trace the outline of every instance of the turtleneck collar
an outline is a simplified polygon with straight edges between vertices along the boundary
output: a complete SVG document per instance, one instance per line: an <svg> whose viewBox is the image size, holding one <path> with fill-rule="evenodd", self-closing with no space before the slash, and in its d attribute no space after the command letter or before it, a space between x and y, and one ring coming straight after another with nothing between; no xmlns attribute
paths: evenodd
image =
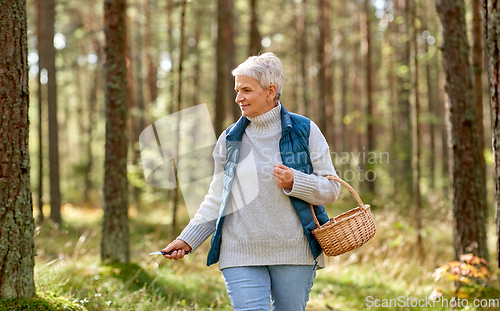
<svg viewBox="0 0 500 311"><path fill-rule="evenodd" d="M258 116L252 117L247 117L251 122L249 126L255 127L256 130L263 130L268 129L275 126L281 126L281 103L278 102L277 106L263 114Z"/></svg>

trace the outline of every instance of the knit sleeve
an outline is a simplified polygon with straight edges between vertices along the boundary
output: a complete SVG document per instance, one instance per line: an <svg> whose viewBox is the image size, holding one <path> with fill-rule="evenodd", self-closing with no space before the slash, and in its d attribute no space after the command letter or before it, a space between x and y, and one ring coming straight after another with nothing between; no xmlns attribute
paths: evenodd
<svg viewBox="0 0 500 311"><path fill-rule="evenodd" d="M326 140L317 125L311 121L309 141L309 147L310 155L313 167L313 174L307 174L292 168L294 181L292 189L284 189L285 194L299 198L314 205L323 205L336 201L340 192L340 183L329 180L322 176L337 176L330 154L329 147Z"/></svg>
<svg viewBox="0 0 500 311"><path fill-rule="evenodd" d="M214 159L214 169L213 178L208 192L195 215L177 238L184 241L191 246L192 251L196 250L215 230L216 221L218 217L222 194L225 159L225 133L223 132L219 138L212 154Z"/></svg>

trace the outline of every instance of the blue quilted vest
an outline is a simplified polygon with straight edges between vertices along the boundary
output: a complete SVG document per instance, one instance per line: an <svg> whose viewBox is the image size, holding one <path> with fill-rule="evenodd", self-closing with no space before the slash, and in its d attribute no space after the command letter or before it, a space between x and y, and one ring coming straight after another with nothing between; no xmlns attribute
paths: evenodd
<svg viewBox="0 0 500 311"><path fill-rule="evenodd" d="M282 136L279 142L280 153L283 164L287 166L308 174L312 174L313 168L308 147L309 143L310 124L310 120L305 117L289 112L281 105L281 112ZM219 216L216 223L216 229L212 237L210 250L208 254L207 263L207 267L219 261L222 230L231 189L235 174L240 154L240 149L243 133L250 122L246 117L242 116L238 121L226 129L226 163L224 169L222 199L219 212ZM315 222L310 208L308 203L300 199L289 196L291 202L298 215L309 244L314 260L321 254L322 250L318 242L311 231L315 229ZM315 213L321 225L329 221L327 213L322 205L314 206Z"/></svg>

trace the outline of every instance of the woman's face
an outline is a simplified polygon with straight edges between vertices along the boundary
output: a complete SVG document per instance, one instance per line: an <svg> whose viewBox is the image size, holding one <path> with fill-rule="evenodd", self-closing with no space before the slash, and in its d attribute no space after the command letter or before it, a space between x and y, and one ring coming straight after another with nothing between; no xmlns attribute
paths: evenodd
<svg viewBox="0 0 500 311"><path fill-rule="evenodd" d="M258 116L263 114L275 107L275 104L273 100L276 93L276 87L272 85L266 89L263 88L258 81L247 76L235 76L235 90L237 93L236 102L240 107L243 116L250 117Z"/></svg>

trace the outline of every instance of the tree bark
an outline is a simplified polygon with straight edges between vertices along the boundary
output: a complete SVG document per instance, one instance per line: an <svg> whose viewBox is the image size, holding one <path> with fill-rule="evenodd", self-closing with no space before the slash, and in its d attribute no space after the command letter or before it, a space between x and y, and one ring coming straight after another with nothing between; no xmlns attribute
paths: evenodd
<svg viewBox="0 0 500 311"><path fill-rule="evenodd" d="M37 200L38 210L39 213L36 219L40 222L44 221L43 206L43 166L44 162L43 149L43 96L41 78L41 70L43 67L43 62L44 57L40 56L43 52L41 41L43 41L43 25L42 20L43 16L42 9L42 0L36 0L37 10L37 19L36 23L37 31L37 46L39 58L38 66L39 68L37 76L37 89L38 111L38 196Z"/></svg>
<svg viewBox="0 0 500 311"><path fill-rule="evenodd" d="M493 142L492 144L494 157L495 179L496 215L497 247L497 255L498 265L500 268L500 61L500 0L484 0L485 24L485 40L489 56L489 75L490 91L492 111L492 130Z"/></svg>
<svg viewBox="0 0 500 311"><path fill-rule="evenodd" d="M174 64L173 66L174 60L174 51L173 28L173 13L172 13L174 5L173 0L167 0L166 10L167 20L167 43L168 47L167 48L171 64L171 68L170 72L168 76L170 96L170 105L168 105L168 114L173 114L175 107L174 101L175 95L175 77Z"/></svg>
<svg viewBox="0 0 500 311"><path fill-rule="evenodd" d="M410 10L411 14L410 19L411 20L410 29L412 38L411 41L412 66L411 71L413 75L412 83L414 94L414 102L412 106L412 144L413 156L412 160L413 172L413 199L415 223L415 229L417 236L417 254L420 261L423 262L424 258L424 253L422 237L422 230L421 207L422 209L420 190L420 176L421 172L420 165L422 139L420 121L420 103L419 80L418 46L417 37L417 33L421 32L417 29L415 21L417 17L416 11L417 9L414 1Z"/></svg>
<svg viewBox="0 0 500 311"><path fill-rule="evenodd" d="M365 59L365 86L367 102L366 107L367 147L367 153L374 152L376 147L376 137L373 110L373 101L372 96L373 92L372 73L372 60L371 56L372 52L371 34L370 27L371 5L370 7L371 0L365 0L362 17L363 17L363 22L361 23L363 36L362 49ZM375 174L373 165L370 163L364 163L366 166L366 177L365 184L369 192L375 193Z"/></svg>
<svg viewBox="0 0 500 311"><path fill-rule="evenodd" d="M182 98L182 81L183 67L185 44L185 20L187 0L182 0L181 5L181 21L180 30L181 32L179 42L180 51L178 69L178 95L176 103L176 107L175 111L178 112L181 110ZM173 199L172 219L171 234L172 239L176 236L177 228L177 215L179 196L179 189L177 186L174 190ZM180 113L177 116L176 136L175 145L176 150L175 154L177 158L173 160L174 169L176 181L177 184L177 172L179 156L179 145L180 135L179 131L180 127Z"/></svg>
<svg viewBox="0 0 500 311"><path fill-rule="evenodd" d="M215 115L215 130L217 138L222 133L226 117L226 113L228 94L228 89L230 73L228 65L227 52L228 49L226 37L228 37L230 32L228 22L228 4L233 2L231 0L218 0L217 19L218 30L217 34L216 53L216 70L217 74L216 81Z"/></svg>
<svg viewBox="0 0 500 311"><path fill-rule="evenodd" d="M483 84L482 80L483 64L483 40L480 7L480 0L472 0L473 25L472 30L473 37L472 56L472 63L474 82L474 98L476 113L478 121L477 125L478 135L479 136L478 147L481 153L480 162L483 173L482 173L484 180L483 182L486 186L486 162L483 153L485 148L483 106ZM487 194L485 188L485 197Z"/></svg>
<svg viewBox="0 0 500 311"><path fill-rule="evenodd" d="M49 137L49 151L50 173L50 193L51 211L50 218L56 223L60 225L62 223L61 210L60 178L59 169L59 155L58 132L57 103L57 88L56 77L55 54L55 49L53 44L54 32L55 8L54 0L43 0L41 10L43 24L43 41L40 41L40 48L43 52L39 55L44 58L41 62L48 73L48 115Z"/></svg>
<svg viewBox="0 0 500 311"><path fill-rule="evenodd" d="M398 132L399 132L398 148L401 155L401 161L398 165L398 169L400 173L396 176L398 188L396 192L400 193L405 191L411 195L413 191L412 182L413 178L412 173L412 161L411 126L411 118L410 91L411 87L410 56L410 41L407 35L410 21L409 18L409 12L410 0L398 0L397 10L403 16L405 22L399 25L399 36L401 43L399 60L401 69L407 69L398 76L398 96L399 124Z"/></svg>
<svg viewBox="0 0 500 311"><path fill-rule="evenodd" d="M318 126L328 140L328 124L331 123L331 119L328 113L329 111L326 105L333 105L332 86L333 86L332 73L332 60L331 56L332 52L330 26L331 9L329 0L318 0L318 25L319 31L318 54L318 58L319 68L318 72L319 94L319 109L318 113L319 119Z"/></svg>
<svg viewBox="0 0 500 311"><path fill-rule="evenodd" d="M151 28L151 7L154 8L155 2L154 0L145 0L144 6L144 10L146 18L145 33L146 31L145 40L146 60L148 73L147 76L147 82L149 94L149 99L145 102L149 105L153 105L156 100L158 96L157 77L157 66L153 51L153 44Z"/></svg>
<svg viewBox="0 0 500 311"><path fill-rule="evenodd" d="M104 185L103 189L104 201L103 231L101 245L101 261L109 260L127 263L130 259L128 207L127 154L127 117L128 113L127 104L126 36L126 0L104 0L106 45L105 49L106 61L105 65L106 77L105 89L106 117L106 139Z"/></svg>
<svg viewBox="0 0 500 311"><path fill-rule="evenodd" d="M0 40L3 52L0 61L0 124L0 157L1 161L0 180L0 298L32 298L35 294L34 271L34 259L35 253L33 240L34 228L32 197L30 186L29 129L29 120L28 109L29 105L27 24L26 1L22 0L0 0Z"/></svg>
<svg viewBox="0 0 500 311"><path fill-rule="evenodd" d="M97 92L101 82L101 74L100 65L102 61L101 47L99 41L94 37L93 48L98 58L98 62L91 72L93 75L92 81L90 81L89 97L88 102L88 123L86 131L87 140L86 142L85 151L87 155L87 161L85 167L85 173L84 182L85 186L84 191L84 202L89 205L91 205L91 193L93 190L93 184L90 176L94 166L94 159L92 147L93 139L93 129L95 122L95 117L97 102Z"/></svg>
<svg viewBox="0 0 500 311"><path fill-rule="evenodd" d="M250 0L251 15L250 26L250 38L249 55L251 56L256 55L261 51L262 47L261 43L262 39L258 29L258 23L257 4L257 0Z"/></svg>
<svg viewBox="0 0 500 311"><path fill-rule="evenodd" d="M301 81L303 104L299 105L298 114L308 115L309 100L308 99L308 86L307 79L308 81L307 64L308 49L307 34L307 0L302 0L298 5L298 11L297 26L299 34L299 47L300 61Z"/></svg>
<svg viewBox="0 0 500 311"><path fill-rule="evenodd" d="M467 38L465 15L465 5L463 0L438 0L436 7L441 21L443 42L442 48L443 56L443 65L446 75L446 91L448 95L450 104L451 143L452 167L451 176L453 187L453 214L455 257L458 258L461 254L470 253L488 260L488 255L486 239L487 208L484 193L485 187L483 173L480 162L479 137L477 127L478 120L475 108L471 69L469 61L469 44Z"/></svg>

